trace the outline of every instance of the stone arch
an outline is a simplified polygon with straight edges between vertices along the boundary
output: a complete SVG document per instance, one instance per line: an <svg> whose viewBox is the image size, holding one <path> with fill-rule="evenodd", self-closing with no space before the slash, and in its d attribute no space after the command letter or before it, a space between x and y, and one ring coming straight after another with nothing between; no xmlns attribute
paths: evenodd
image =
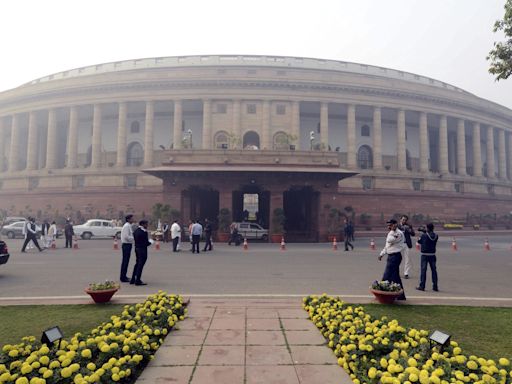
<svg viewBox="0 0 512 384"><path fill-rule="evenodd" d="M144 151L142 145L138 142L134 141L129 144L127 148L126 158L126 162L127 166L138 166L142 165L144 156Z"/></svg>
<svg viewBox="0 0 512 384"><path fill-rule="evenodd" d="M358 167L362 169L369 169L373 168L373 155L371 147L367 145L362 145L359 149L357 155Z"/></svg>
<svg viewBox="0 0 512 384"><path fill-rule="evenodd" d="M228 149L229 147L229 134L224 131L220 131L215 134L214 139L214 148L217 149Z"/></svg>
<svg viewBox="0 0 512 384"><path fill-rule="evenodd" d="M252 131L249 131L244 134L243 139L243 148L246 149L260 149L260 140L259 136L256 132Z"/></svg>
<svg viewBox="0 0 512 384"><path fill-rule="evenodd" d="M273 148L276 150L288 150L289 148L289 141L288 136L285 132L281 131L274 133L273 140Z"/></svg>

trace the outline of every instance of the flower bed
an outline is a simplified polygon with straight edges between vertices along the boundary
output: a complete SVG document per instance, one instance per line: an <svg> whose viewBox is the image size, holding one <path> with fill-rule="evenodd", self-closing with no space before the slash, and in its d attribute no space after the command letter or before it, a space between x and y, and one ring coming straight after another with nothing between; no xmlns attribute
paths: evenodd
<svg viewBox="0 0 512 384"><path fill-rule="evenodd" d="M22 343L15 345L5 345L0 354L0 383L31 384L73 383L77 384L96 383L110 383L117 382L125 384L133 383L152 357L176 322L184 319L186 313L181 296L173 295L160 291L156 294L149 296L145 302L134 305L126 306L120 315L111 317L111 321L102 324L86 335L78 333L68 340L62 340L59 346L52 347L35 341L35 337L24 337Z"/></svg>
<svg viewBox="0 0 512 384"><path fill-rule="evenodd" d="M502 358L497 362L474 356L465 356L456 342L452 341L442 351L435 345L431 350L428 338L428 332L424 330L407 329L399 325L396 320L376 319L365 313L362 307L354 307L346 304L338 298L323 295L305 297L303 306L312 320L327 340L328 344L338 358L338 364L348 372L354 383L419 383L423 384L474 383L512 383L512 373L509 360Z"/></svg>

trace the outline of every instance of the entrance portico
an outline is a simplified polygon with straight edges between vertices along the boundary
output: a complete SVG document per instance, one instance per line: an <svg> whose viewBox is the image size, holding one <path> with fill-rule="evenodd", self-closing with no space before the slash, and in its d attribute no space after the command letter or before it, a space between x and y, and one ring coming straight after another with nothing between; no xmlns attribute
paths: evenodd
<svg viewBox="0 0 512 384"><path fill-rule="evenodd" d="M276 151L258 151L257 155L250 150L234 151L197 150L191 151L168 152L171 156L159 167L143 170L149 174L161 178L163 182L164 203L180 211L183 224L194 218L202 219L207 218L216 224L219 210L226 208L231 212L232 221L244 221L243 194L257 195L257 221L272 233L272 213L277 208L284 209L286 219L285 228L287 241L317 241L324 238L327 232L325 221L320 217L323 211L321 207L329 203L338 191L338 181L355 174L339 167L340 161L338 153L301 151L284 152Z"/></svg>

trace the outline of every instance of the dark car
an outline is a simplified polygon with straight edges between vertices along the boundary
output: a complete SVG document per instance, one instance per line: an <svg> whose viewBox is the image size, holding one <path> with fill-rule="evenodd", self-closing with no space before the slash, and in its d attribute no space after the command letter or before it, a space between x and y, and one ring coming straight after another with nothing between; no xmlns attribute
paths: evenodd
<svg viewBox="0 0 512 384"><path fill-rule="evenodd" d="M6 264L10 256L8 252L8 249L6 244L4 241L0 240L0 265L2 264Z"/></svg>

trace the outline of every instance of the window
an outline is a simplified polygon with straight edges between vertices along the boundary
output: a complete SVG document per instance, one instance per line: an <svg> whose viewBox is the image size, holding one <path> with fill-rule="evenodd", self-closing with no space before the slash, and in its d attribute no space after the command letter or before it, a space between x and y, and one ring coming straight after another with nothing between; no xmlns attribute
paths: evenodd
<svg viewBox="0 0 512 384"><path fill-rule="evenodd" d="M369 190L373 189L373 178L371 177L362 177L362 186L363 190Z"/></svg>
<svg viewBox="0 0 512 384"><path fill-rule="evenodd" d="M257 108L256 109L256 104L247 104L247 114L256 114Z"/></svg>
<svg viewBox="0 0 512 384"><path fill-rule="evenodd" d="M488 194L493 195L494 195L495 192L494 185L490 184L488 184L487 187Z"/></svg>
<svg viewBox="0 0 512 384"><path fill-rule="evenodd" d="M276 114L279 115L285 115L286 113L286 105L282 104L278 104L277 106L276 104Z"/></svg>
<svg viewBox="0 0 512 384"><path fill-rule="evenodd" d="M412 163L410 154L409 150L406 150L406 169L408 170L412 170Z"/></svg>
<svg viewBox="0 0 512 384"><path fill-rule="evenodd" d="M228 149L229 145L228 135L226 132L222 131L216 134L214 138L214 144L216 149Z"/></svg>
<svg viewBox="0 0 512 384"><path fill-rule="evenodd" d="M132 188L137 186L137 175L126 175L125 178L125 186L129 188Z"/></svg>
<svg viewBox="0 0 512 384"><path fill-rule="evenodd" d="M422 190L423 182L421 179L413 179L412 182L412 186L414 191L420 191Z"/></svg>
<svg viewBox="0 0 512 384"><path fill-rule="evenodd" d="M358 161L358 164L359 168L364 169L368 169L373 168L373 161L372 150L369 146L365 145L364 145L359 148L357 157Z"/></svg>
<svg viewBox="0 0 512 384"><path fill-rule="evenodd" d="M256 150L260 149L260 141L259 136L256 132L252 131L248 131L250 132L245 133L243 137L243 149Z"/></svg>
<svg viewBox="0 0 512 384"><path fill-rule="evenodd" d="M218 103L220 104L216 104L216 113L221 114L226 114L227 112L227 104L223 103Z"/></svg>
<svg viewBox="0 0 512 384"><path fill-rule="evenodd" d="M464 189L463 183L456 183L455 182L454 187L455 192L459 193L463 193Z"/></svg>
<svg viewBox="0 0 512 384"><path fill-rule="evenodd" d="M369 137L370 135L370 127L367 125L363 125L361 128L361 136L364 137Z"/></svg>
<svg viewBox="0 0 512 384"><path fill-rule="evenodd" d="M288 136L285 132L279 132L274 135L274 137L273 142L275 151L276 150L288 150L289 148L289 143Z"/></svg>
<svg viewBox="0 0 512 384"><path fill-rule="evenodd" d="M127 166L138 166L142 165L143 159L143 148L141 144L137 142L133 142L129 144L127 152Z"/></svg>
<svg viewBox="0 0 512 384"><path fill-rule="evenodd" d="M137 121L133 121L130 126L130 133L135 134L140 132L140 123Z"/></svg>

